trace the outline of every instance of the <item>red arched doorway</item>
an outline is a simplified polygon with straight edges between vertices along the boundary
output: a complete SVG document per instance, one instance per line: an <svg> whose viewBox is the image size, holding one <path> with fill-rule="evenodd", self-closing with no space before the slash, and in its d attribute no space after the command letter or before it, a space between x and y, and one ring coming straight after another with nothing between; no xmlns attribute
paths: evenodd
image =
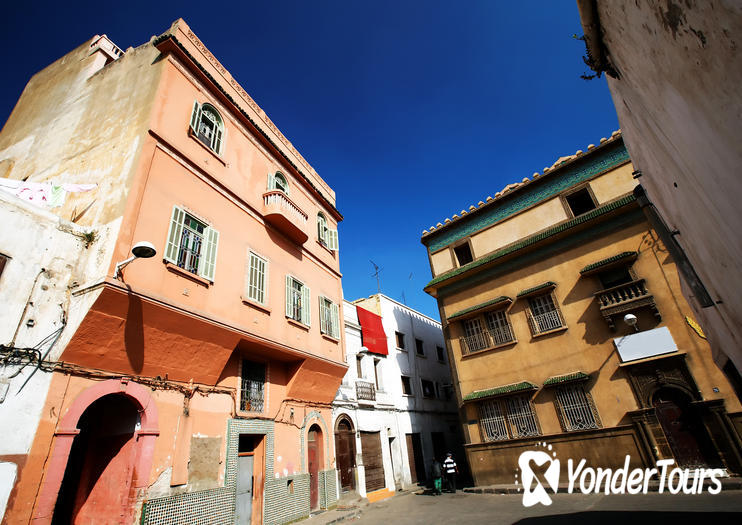
<svg viewBox="0 0 742 525"><path fill-rule="evenodd" d="M138 384L123 379L104 381L84 391L77 396L58 425L53 448L37 502L33 520L37 524L72 522L128 523L132 521L138 496L148 485L155 440L158 434L157 409L148 389Z"/></svg>
<svg viewBox="0 0 742 525"><path fill-rule="evenodd" d="M52 524L82 524L103 521L110 523L123 522L130 493L135 442L135 431L139 421L137 408L130 399L119 394L110 394L97 400L86 409L77 425L80 431L73 443L55 507Z"/></svg>
<svg viewBox="0 0 742 525"><path fill-rule="evenodd" d="M342 416L336 421L335 440L336 460L337 466L340 476L341 492L347 492L355 489L355 477L354 473L355 461L355 433L353 429L352 423L346 416Z"/></svg>
<svg viewBox="0 0 742 525"><path fill-rule="evenodd" d="M693 408L690 397L682 391L676 388L665 387L659 389L653 394L652 403L655 408L657 417L663 430L678 465L682 467L695 467L720 466L720 460L707 433L700 416Z"/></svg>
<svg viewBox="0 0 742 525"><path fill-rule="evenodd" d="M319 473L323 464L323 459L322 446L323 440L322 431L318 425L314 424L310 428L307 435L308 468L310 477L310 510L317 509L319 505Z"/></svg>

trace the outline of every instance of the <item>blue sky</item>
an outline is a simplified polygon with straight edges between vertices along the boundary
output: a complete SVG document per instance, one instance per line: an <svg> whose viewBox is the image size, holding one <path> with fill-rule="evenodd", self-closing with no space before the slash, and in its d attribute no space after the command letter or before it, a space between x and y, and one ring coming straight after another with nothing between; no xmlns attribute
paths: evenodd
<svg viewBox="0 0 742 525"><path fill-rule="evenodd" d="M165 31L176 18L182 17L337 193L337 206L346 219L340 224L340 257L345 297L352 300L378 291L371 259L380 267L381 292L437 319L436 301L421 290L431 277L425 247L420 243L421 231L552 163L559 157L585 148L619 127L605 79L586 81L579 76L587 70L582 61L585 46L571 35L582 33L575 2L426 1L275 1L266 2L196 2L130 2L12 3L5 7L0 33L0 59L4 72L0 90L0 122L4 123L31 75L96 34L106 34L121 48L136 46Z"/></svg>

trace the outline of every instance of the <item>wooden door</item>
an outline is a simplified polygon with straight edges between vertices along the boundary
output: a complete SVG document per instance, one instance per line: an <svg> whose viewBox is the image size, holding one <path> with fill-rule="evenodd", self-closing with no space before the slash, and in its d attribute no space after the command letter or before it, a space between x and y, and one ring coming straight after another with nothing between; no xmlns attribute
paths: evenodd
<svg viewBox="0 0 742 525"><path fill-rule="evenodd" d="M345 492L355 489L355 478L354 474L355 460L355 434L350 428L340 427L335 435L336 453L337 468L340 474L341 490Z"/></svg>
<svg viewBox="0 0 742 525"><path fill-rule="evenodd" d="M310 509L317 509L319 505L319 474L321 458L321 433L316 426L312 426L308 433L308 467L310 478Z"/></svg>
<svg viewBox="0 0 742 525"><path fill-rule="evenodd" d="M365 484L367 492L381 489L385 487L385 477L381 447L381 440L379 432L361 432L361 438L362 454L364 466L366 483Z"/></svg>
<svg viewBox="0 0 742 525"><path fill-rule="evenodd" d="M704 445L705 430L699 417L692 413L684 395L678 391L671 389L663 389L654 395L653 403L657 417L668 441L678 465L684 467L703 467L709 464L709 454L704 454Z"/></svg>
<svg viewBox="0 0 742 525"><path fill-rule="evenodd" d="M422 447L419 433L414 433L410 434L406 434L407 450L411 479L412 483L416 483L424 481L426 478L424 461L422 455Z"/></svg>

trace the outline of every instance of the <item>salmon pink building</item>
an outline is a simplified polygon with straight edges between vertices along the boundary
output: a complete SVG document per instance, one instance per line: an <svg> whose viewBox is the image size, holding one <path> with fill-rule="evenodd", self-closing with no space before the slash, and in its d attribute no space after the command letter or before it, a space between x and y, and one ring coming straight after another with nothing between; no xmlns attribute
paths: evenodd
<svg viewBox="0 0 742 525"><path fill-rule="evenodd" d="M7 493L4 523L286 523L332 505L338 496L331 403L345 373L337 228L341 219L332 190L183 21L178 19L165 33L136 48L121 50L104 36L96 36L32 77L0 135L0 182L15 193L0 203L22 200L33 194L53 228L74 236L53 254L62 269L53 285L64 322L55 325L60 334L36 368L36 389L20 391L24 413L37 415L16 423L17 406L0 401L0 420L11 435L21 429L28 437L0 453L0 495ZM42 316L32 320L34 297L44 297L50 285L19 270L30 264L18 248L34 234L20 226L0 237L2 264L0 295L25 339L3 331L3 356L23 354L33 361L31 342L52 331ZM20 389L16 379L10 379L9 400ZM35 245L40 252L50 251L41 239Z"/></svg>

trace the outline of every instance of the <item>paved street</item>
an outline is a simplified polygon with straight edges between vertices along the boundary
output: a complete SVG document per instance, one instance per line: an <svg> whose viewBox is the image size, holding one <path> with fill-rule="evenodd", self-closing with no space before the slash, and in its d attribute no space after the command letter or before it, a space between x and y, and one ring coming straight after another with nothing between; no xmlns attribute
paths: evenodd
<svg viewBox="0 0 742 525"><path fill-rule="evenodd" d="M364 507L358 517L347 522L361 525L387 523L391 525L432 524L510 524L529 525L578 524L599 523L603 525L614 523L636 525L642 523L692 523L696 525L710 519L719 524L742 523L742 491L726 491L717 495L682 495L660 494L607 496L603 495L559 494L554 497L554 503L548 507L538 505L529 509L522 507L521 495L475 494L462 493L441 495L437 497L407 493Z"/></svg>

